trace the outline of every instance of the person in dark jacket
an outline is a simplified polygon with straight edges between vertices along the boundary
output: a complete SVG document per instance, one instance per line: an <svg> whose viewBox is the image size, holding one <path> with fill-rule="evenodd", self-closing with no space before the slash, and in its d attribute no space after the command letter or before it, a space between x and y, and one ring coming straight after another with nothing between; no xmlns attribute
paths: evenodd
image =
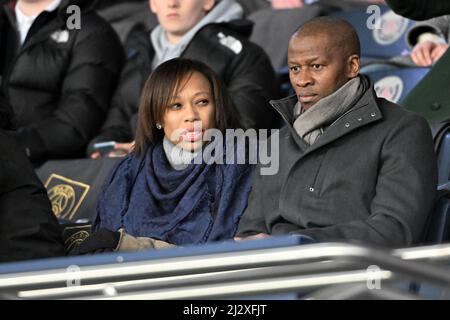
<svg viewBox="0 0 450 320"><path fill-rule="evenodd" d="M421 240L428 216L434 206L437 175L436 161L430 129L423 119L384 99L378 98L369 79L359 74L360 64L360 49L358 37L353 27L343 20L325 17L314 19L305 24L295 33L290 42L288 57L291 83L297 95L270 103L282 116L287 125L280 130L279 152L282 159L278 173L269 177L257 173L247 209L240 220L237 240L248 237L255 238L284 234L300 234L318 241L354 241L387 247L402 247L414 244Z"/></svg>
<svg viewBox="0 0 450 320"><path fill-rule="evenodd" d="M406 1L402 0L386 0L386 3L398 14L413 20L425 20L436 17L450 14L450 2L447 0L410 0Z"/></svg>
<svg viewBox="0 0 450 320"><path fill-rule="evenodd" d="M87 144L98 131L105 117L124 59L123 47L111 26L90 9L91 0L42 0L34 1L21 0L17 1L0 1L0 29L1 55L0 60L1 90L16 114L18 128L15 137L30 159L37 164L48 159L67 158L83 155Z"/></svg>
<svg viewBox="0 0 450 320"><path fill-rule="evenodd" d="M62 256L66 254L61 235L61 231L56 218L52 211L51 205L44 187L36 175L32 166L25 154L17 144L5 131L11 129L13 125L12 116L12 110L5 99L0 96L0 146L5 152L0 153L0 262L11 262L15 261Z"/></svg>
<svg viewBox="0 0 450 320"><path fill-rule="evenodd" d="M87 153L96 159L101 155L91 147L97 142L112 141L124 143L116 145L116 149L130 152L131 142L134 138L139 97L145 81L151 73L159 64L172 58L181 57L202 61L219 74L227 86L233 102L241 116L241 121L246 128L272 128L277 117L268 104L269 99L278 97L278 85L269 59L261 48L247 40L253 25L248 21L240 19L243 11L240 5L233 0L222 0L215 5L215 0L187 1L150 0L151 9L158 17L160 25L149 34L144 28L137 28L132 31L126 45L129 59L123 71L118 89L113 100L111 109L100 133L90 144Z"/></svg>
<svg viewBox="0 0 450 320"><path fill-rule="evenodd" d="M177 245L189 245L231 239L235 234L238 222L246 206L252 183L252 165L219 161L231 156L236 157L236 149L231 147L215 153L213 158L208 158L206 148L216 147L220 142L216 141L206 143L209 130L213 129L224 137L226 129L240 128L239 120L223 84L215 73L201 62L178 58L170 60L157 67L144 86L140 108L135 150L120 163L107 180L99 203L92 234L71 253L76 254L109 251L131 251L154 248L165 248Z"/></svg>

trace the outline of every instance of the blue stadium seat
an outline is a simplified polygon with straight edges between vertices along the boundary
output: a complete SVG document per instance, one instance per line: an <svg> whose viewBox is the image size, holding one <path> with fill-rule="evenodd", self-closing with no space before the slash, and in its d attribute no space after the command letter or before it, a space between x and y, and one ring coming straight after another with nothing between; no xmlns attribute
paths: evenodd
<svg viewBox="0 0 450 320"><path fill-rule="evenodd" d="M383 97L393 102L398 103L402 101L409 93L422 79L428 72L429 68L393 68L388 65L383 69L370 72L365 72L365 74L371 78L378 96Z"/></svg>
<svg viewBox="0 0 450 320"><path fill-rule="evenodd" d="M368 23L372 26L375 21L372 17L372 13L366 13L367 8L356 9L347 11L339 11L331 14L331 16L337 17L345 20L349 22L354 26L358 33L361 43L363 64L370 63L371 60L385 60L397 56L408 54L410 49L406 41L406 36L409 31L415 24L415 22L397 15L385 5L380 5L381 15L380 23L373 29L368 27Z"/></svg>
<svg viewBox="0 0 450 320"><path fill-rule="evenodd" d="M450 181L450 132L447 132L443 137L438 148L437 154L438 162L438 185L440 186L445 184Z"/></svg>

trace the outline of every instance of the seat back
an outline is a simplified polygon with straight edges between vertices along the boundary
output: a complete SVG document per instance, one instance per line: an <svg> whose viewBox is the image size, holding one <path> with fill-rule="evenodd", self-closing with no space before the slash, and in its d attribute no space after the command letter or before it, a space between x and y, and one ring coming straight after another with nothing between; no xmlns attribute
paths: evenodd
<svg viewBox="0 0 450 320"><path fill-rule="evenodd" d="M434 209L428 220L427 226L424 237L424 243L425 245L446 243L450 241L450 182L446 184L439 187L438 194L439 195Z"/></svg>

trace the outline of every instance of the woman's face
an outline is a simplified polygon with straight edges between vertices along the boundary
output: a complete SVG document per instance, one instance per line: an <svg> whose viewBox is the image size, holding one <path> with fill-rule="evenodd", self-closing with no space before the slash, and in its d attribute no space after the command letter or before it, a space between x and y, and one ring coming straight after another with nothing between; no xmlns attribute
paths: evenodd
<svg viewBox="0 0 450 320"><path fill-rule="evenodd" d="M215 108L210 84L206 78L199 72L193 72L192 74L181 81L178 92L170 99L169 105L166 109L163 120L163 125L165 137L174 144L184 149L192 151L200 148L203 143L203 135L206 129L214 128L215 124Z"/></svg>

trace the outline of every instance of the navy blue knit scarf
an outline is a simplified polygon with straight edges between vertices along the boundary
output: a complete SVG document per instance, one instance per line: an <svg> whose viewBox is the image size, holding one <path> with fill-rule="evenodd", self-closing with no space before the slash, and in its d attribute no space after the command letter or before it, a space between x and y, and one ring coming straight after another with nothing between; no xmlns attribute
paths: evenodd
<svg viewBox="0 0 450 320"><path fill-rule="evenodd" d="M173 169L169 164L161 142L148 150L145 156L139 158L131 155L124 159L113 172L105 184L104 190L97 207L97 216L93 227L94 231L102 227L114 231L124 227L127 233L136 237L149 237L162 240L175 245L197 244L228 239L232 238L236 231L239 220L247 205L247 200L252 187L253 166L248 165L206 164L191 164L186 169L178 171Z"/></svg>

